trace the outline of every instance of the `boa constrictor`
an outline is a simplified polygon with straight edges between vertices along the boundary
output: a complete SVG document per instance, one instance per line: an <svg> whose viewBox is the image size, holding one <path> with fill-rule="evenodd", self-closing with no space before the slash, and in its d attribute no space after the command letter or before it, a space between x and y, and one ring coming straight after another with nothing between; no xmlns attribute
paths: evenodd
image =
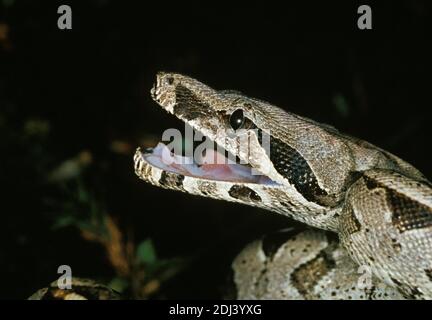
<svg viewBox="0 0 432 320"><path fill-rule="evenodd" d="M151 91L152 98L163 108L224 149L243 163L213 166L196 164L174 165L162 161L164 145L144 150L138 149L134 157L135 171L140 178L156 186L208 197L259 207L293 218L315 228L301 231L287 230L268 236L247 246L232 263L238 298L261 299L432 299L432 190L430 182L414 167L390 153L362 140L340 133L334 128L285 111L264 101L248 97L236 91L217 91L192 78L177 73L157 73L156 82ZM247 153L240 144L246 136L248 143ZM271 148L263 147L264 134Z"/></svg>

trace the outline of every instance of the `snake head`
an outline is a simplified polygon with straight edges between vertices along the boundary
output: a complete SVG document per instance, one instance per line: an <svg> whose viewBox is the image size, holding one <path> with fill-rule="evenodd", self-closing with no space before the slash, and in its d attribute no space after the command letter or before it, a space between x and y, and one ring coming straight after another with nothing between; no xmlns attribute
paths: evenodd
<svg viewBox="0 0 432 320"><path fill-rule="evenodd" d="M248 166L252 169L251 173L257 175L264 175L275 182L279 180L283 183L283 178L275 171L269 157L270 147L268 130L261 125L257 126L259 114L255 111L260 109L256 104L264 103L247 97L238 92L230 91L218 91L190 77L174 73L159 72L156 77L156 81L151 91L152 98L164 109L174 115L219 146L230 156L242 164Z"/></svg>
<svg viewBox="0 0 432 320"><path fill-rule="evenodd" d="M193 143L192 154L188 153L188 148L177 150L172 142L176 140L176 135L166 136L166 132L174 129L166 130L162 136L162 141L172 141L167 145L160 143L155 147L144 150L138 148L134 156L135 172L144 181L159 187L176 190L198 195L237 202L295 216L300 220L309 219L311 214L316 221L310 224L330 226L321 220L331 219L331 215L317 215L324 207L316 200L317 196L326 195L325 191L321 189L309 164L296 149L287 143L294 138L289 131L296 128L298 119L285 111L264 101L248 97L236 91L218 91L192 78L180 74L159 72L150 95L162 108L187 124L186 128L194 129L193 141L201 140L199 136L206 139L198 147ZM295 212L310 212L310 215L300 215ZM305 120L299 120L300 124L305 128Z"/></svg>
<svg viewBox="0 0 432 320"><path fill-rule="evenodd" d="M291 200L307 207L312 211L321 210L325 207L336 207L343 198L346 187L355 177L356 166L361 170L377 163L377 153L365 153L356 146L351 147L350 142L333 128L319 124L311 120L295 115L259 99L251 98L238 92L215 90L195 79L180 74L159 72L156 77L155 85L151 90L151 96L163 109L174 115L218 147L216 152L211 151L203 155L205 166L196 166L196 149L192 151L193 161L187 165L162 165L164 159L173 158L182 162L190 159L170 154L163 145L144 153L138 152L135 160L138 175L148 181L149 174L142 174L141 167L155 167L168 172L174 172L197 179L209 181L226 181L240 183L250 183L275 186L291 196ZM215 159L222 159L222 163L218 161L211 163Z"/></svg>

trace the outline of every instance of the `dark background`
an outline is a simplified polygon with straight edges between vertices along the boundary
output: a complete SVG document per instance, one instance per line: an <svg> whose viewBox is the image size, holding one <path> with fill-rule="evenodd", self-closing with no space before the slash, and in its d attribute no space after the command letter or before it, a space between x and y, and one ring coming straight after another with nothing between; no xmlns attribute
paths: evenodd
<svg viewBox="0 0 432 320"><path fill-rule="evenodd" d="M357 30L357 8L361 3L307 1L282 6L268 1L237 3L161 3L101 0L52 2L42 1L0 0L0 7L0 226L0 298L22 299L57 278L57 266L69 264L75 276L87 277L106 283L118 276L100 244L83 237L83 226L78 223L63 223L61 228L52 228L66 212L78 217L76 221L88 221L88 207L73 196L82 191L94 197L104 213L112 216L123 233L132 233L134 244L150 238L159 259L181 258L189 261L186 266L162 283L149 298L220 298L224 289L231 261L244 245L263 234L291 225L293 221L262 210L161 190L143 183L134 176L132 160L133 150L139 145L156 141L165 128L182 126L153 103L148 93L158 70L181 72L219 89L234 89L271 102L292 112L332 125L345 132L369 141L403 158L421 170L428 178L432 177L429 155L430 144L431 88L431 6L429 1L382 1L372 4L373 30ZM73 30L57 29L58 4L70 4L73 12ZM70 177L54 183L47 178L67 161L80 168ZM91 162L81 168L77 154L91 155Z"/></svg>

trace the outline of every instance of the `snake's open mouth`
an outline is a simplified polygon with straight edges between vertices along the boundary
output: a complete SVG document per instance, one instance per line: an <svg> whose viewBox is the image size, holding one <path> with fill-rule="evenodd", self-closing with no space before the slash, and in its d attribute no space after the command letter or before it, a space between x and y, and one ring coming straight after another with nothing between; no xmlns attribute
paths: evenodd
<svg viewBox="0 0 432 320"><path fill-rule="evenodd" d="M170 151L168 147L163 143L159 143L155 148L149 148L144 151L137 151L141 159L140 160L145 162L152 167L156 167L164 171L185 176L193 177L206 180L262 184L275 184L271 179L255 170L250 165L244 164L234 163L223 154L215 150L207 150L202 158L198 161L191 157L177 155Z"/></svg>

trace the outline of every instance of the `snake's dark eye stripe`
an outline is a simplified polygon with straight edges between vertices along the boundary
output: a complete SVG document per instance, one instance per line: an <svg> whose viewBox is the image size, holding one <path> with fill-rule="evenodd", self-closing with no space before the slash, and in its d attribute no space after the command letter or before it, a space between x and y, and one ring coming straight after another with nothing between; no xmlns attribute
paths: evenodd
<svg viewBox="0 0 432 320"><path fill-rule="evenodd" d="M244 125L245 119L242 109L236 109L231 115L229 119L230 126L231 126L233 130L237 130L241 128Z"/></svg>

